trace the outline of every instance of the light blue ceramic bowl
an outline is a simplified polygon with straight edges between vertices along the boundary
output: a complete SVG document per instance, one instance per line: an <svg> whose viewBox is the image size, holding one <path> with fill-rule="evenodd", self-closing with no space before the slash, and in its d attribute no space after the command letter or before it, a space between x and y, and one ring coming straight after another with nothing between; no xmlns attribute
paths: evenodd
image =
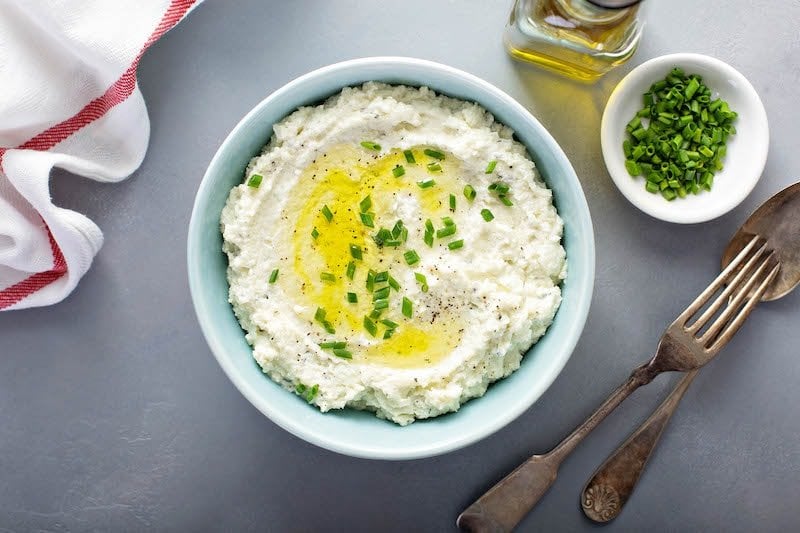
<svg viewBox="0 0 800 533"><path fill-rule="evenodd" d="M400 460L431 456L458 449L487 436L509 423L532 405L556 378L571 354L583 329L591 301L595 263L593 232L589 211L579 182L568 159L544 127L520 104L492 85L472 75L441 64L409 58L376 57L347 61L316 70L291 82L270 95L245 116L224 141L208 167L196 197L188 234L188 272L192 297L201 328L217 360L233 383L253 405L284 429L309 442L340 453L364 458ZM248 161L270 140L273 125L300 106L318 103L347 86L357 85L370 80L427 87L443 94L479 103L516 132L517 137L528 149L542 176L554 193L556 205L565 223L564 245L567 251L569 273L563 287L563 302L549 331L526 355L518 371L491 386L484 397L467 402L458 412L400 427L368 413L348 409L324 414L271 381L258 367L228 301L227 267L219 229L219 216L231 188L240 183Z"/></svg>

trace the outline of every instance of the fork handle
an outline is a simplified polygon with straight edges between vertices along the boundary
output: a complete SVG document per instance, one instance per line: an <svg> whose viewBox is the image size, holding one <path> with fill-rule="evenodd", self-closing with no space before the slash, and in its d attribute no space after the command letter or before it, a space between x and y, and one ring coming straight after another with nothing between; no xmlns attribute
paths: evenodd
<svg viewBox="0 0 800 533"><path fill-rule="evenodd" d="M638 481L666 426L686 391L698 373L695 369L684 376L669 395L640 427L629 436L623 444L609 456L588 481L581 494L581 504L584 514L593 521L603 523L613 520L620 512L634 490Z"/></svg>
<svg viewBox="0 0 800 533"><path fill-rule="evenodd" d="M569 435L547 454L533 456L504 478L460 514L456 523L462 531L473 533L495 533L510 532L541 499L555 480L560 464L595 427L637 388L652 381L660 371L652 365L647 363L635 369L626 382L619 386L600 407Z"/></svg>

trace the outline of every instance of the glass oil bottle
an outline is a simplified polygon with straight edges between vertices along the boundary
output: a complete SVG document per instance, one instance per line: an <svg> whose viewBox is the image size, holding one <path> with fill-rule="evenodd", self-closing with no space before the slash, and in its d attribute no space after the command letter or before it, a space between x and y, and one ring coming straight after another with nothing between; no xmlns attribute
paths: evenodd
<svg viewBox="0 0 800 533"><path fill-rule="evenodd" d="M614 67L623 63L635 53L641 36L643 23L639 15L639 0L515 0L504 35L505 45L512 56L578 80L587 81L595 80Z"/></svg>

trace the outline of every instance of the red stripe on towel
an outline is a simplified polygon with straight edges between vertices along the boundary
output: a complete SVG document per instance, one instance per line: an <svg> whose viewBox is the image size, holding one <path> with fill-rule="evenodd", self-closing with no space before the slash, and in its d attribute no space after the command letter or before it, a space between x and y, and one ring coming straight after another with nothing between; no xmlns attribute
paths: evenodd
<svg viewBox="0 0 800 533"><path fill-rule="evenodd" d="M136 70L142 56L149 46L178 23L197 0L172 0L161 20L129 67L115 83L101 96L91 101L77 114L37 135L18 147L20 149L29 149L43 151L48 150L89 124L100 118L112 108L127 99L136 87ZM11 306L59 279L67 272L67 266L62 252L49 229L45 224L50 242L54 260L52 269L34 274L22 281L0 291L0 310ZM0 148L0 171L2 167L2 159L7 149Z"/></svg>

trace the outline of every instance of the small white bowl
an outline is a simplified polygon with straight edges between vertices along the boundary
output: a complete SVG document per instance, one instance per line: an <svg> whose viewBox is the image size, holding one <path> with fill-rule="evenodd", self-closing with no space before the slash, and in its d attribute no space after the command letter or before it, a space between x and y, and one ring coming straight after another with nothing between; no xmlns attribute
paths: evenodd
<svg viewBox="0 0 800 533"><path fill-rule="evenodd" d="M759 179L766 163L769 141L769 133L766 112L756 91L743 75L729 65L717 59L699 54L682 53L662 56L649 60L632 70L615 88L608 101L602 118L601 131L601 143L604 160L611 177L622 194L639 209L656 218L675 223L699 223L717 218L737 206L752 190ZM673 67L680 67L688 74L699 74L712 92L712 98L721 97L739 115L734 124L737 133L728 139L724 168L716 173L712 190L667 202L660 194L649 193L645 188L644 177L633 178L627 173L622 146L626 133L626 125L642 107L642 96L654 82L664 79Z"/></svg>

